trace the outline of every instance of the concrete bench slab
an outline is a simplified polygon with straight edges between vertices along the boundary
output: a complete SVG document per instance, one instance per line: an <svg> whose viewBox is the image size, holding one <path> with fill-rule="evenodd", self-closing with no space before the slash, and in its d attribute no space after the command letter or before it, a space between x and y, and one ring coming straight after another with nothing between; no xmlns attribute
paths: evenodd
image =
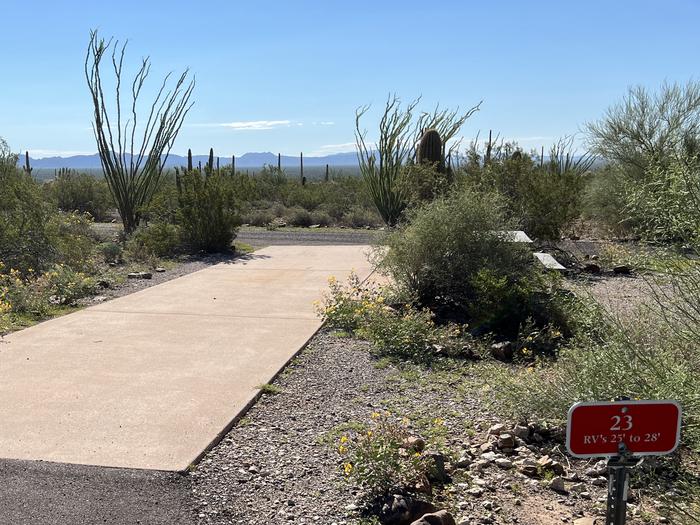
<svg viewBox="0 0 700 525"><path fill-rule="evenodd" d="M566 270L566 267L561 264L551 255L547 253L541 252L536 252L532 254L546 269L560 271Z"/></svg>

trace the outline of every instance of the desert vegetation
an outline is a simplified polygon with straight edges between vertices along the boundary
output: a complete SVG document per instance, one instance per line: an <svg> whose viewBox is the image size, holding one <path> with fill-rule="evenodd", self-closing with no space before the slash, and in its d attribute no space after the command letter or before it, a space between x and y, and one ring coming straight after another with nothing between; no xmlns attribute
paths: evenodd
<svg viewBox="0 0 700 525"><path fill-rule="evenodd" d="M277 165L251 175L220 164L211 150L207 165L165 170L165 162L191 105L194 84L184 72L169 90L167 76L143 117L139 114L139 95L150 71L146 58L132 81L132 98L123 120L119 86L111 101L102 86L103 60L109 54L116 85L120 86L125 48L92 34L84 67L94 112L93 126L104 178L64 169L45 184L33 179L28 154L23 161L0 139L0 335L78 307L105 288L179 262L181 257L235 252L235 239L241 225L274 229L289 227L376 228L384 231L372 255L376 268L388 278L386 287L361 282L354 274L346 284L333 279L317 313L341 336L368 343L377 366L393 366L399 373L440 378L435 389L444 391L468 375L485 406L514 432L498 432L468 458L453 457L441 413L416 427L402 410L376 412L334 440L340 471L360 493L366 518L386 521L382 504L397 494L430 500L431 486L446 486L445 462L461 470L486 455L502 469L517 469L558 492L569 492L573 480L545 461L536 468L512 451L544 444L561 445L567 409L573 402L627 397L678 400L683 408L683 446L678 453L639 472L653 513L691 522L697 510L700 399L698 395L700 302L700 83L664 84L655 92L635 87L585 130L589 152L577 152L574 137L563 137L547 151L527 152L517 144L490 137L482 144L478 138L463 147L455 138L480 104L465 111L446 109L420 112L420 99L405 104L390 95L376 129L367 130L367 106L357 109L355 127L360 177L329 173L317 180L289 176ZM632 278L641 298L633 322L617 308L601 303L595 293L596 283ZM535 247L565 262L567 272L549 272L533 255L533 246L516 242L507 232L523 230L535 240ZM574 249L581 236L606 243L600 253L583 255ZM670 482L680 487L664 502L660 502ZM137 117L145 119L143 136L136 137ZM106 234L97 226L122 222Z"/></svg>

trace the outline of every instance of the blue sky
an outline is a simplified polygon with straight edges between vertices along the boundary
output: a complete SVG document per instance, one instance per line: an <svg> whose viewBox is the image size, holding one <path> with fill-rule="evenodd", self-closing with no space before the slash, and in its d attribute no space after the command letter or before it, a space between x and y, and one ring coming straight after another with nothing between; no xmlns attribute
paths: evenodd
<svg viewBox="0 0 700 525"><path fill-rule="evenodd" d="M491 129L530 148L549 143L561 135L578 133L586 122L600 117L608 106L623 96L628 86L639 84L654 88L665 80L685 82L698 74L700 2L696 0L632 1L443 1L439 2L389 1L228 1L192 3L178 0L101 2L2 0L3 28L0 34L2 73L0 80L0 133L15 151L29 149L34 157L96 151L90 126L91 106L82 69L90 28L98 28L101 34L129 40L127 66L131 72L142 56L152 57L151 85L157 84L165 73L189 68L196 77L195 102L173 151L182 155L190 146L195 153L205 153L211 146L221 156L252 151L318 154L352 150L355 108L363 104L374 104L365 121L373 140L379 111L390 91L407 100L422 94L425 110L435 105L469 107L483 100L482 108L462 129L467 139Z"/></svg>

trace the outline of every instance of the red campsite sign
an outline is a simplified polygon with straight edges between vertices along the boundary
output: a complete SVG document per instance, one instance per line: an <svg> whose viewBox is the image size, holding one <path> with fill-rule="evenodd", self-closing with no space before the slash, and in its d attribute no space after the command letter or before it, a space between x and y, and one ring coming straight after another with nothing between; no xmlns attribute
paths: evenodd
<svg viewBox="0 0 700 525"><path fill-rule="evenodd" d="M661 455L671 453L677 448L680 439L681 409L676 401L630 401L609 402L582 402L574 405L569 409L566 445L570 454L577 457L612 456L618 455L622 442L631 454L639 456L646 455Z"/></svg>

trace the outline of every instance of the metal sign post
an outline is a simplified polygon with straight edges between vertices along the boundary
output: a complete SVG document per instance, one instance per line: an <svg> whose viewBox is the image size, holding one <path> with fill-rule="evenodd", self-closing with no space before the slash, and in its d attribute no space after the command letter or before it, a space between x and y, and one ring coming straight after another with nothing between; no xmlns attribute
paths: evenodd
<svg viewBox="0 0 700 525"><path fill-rule="evenodd" d="M569 409L566 442L567 449L573 457L608 457L608 489L606 525L624 525L626 521L627 496L629 485L629 469L639 465L645 455L662 455L671 453L678 447L680 440L681 410L677 402L656 400L649 401L623 399L609 402L576 403Z"/></svg>
<svg viewBox="0 0 700 525"><path fill-rule="evenodd" d="M608 491L606 521L606 525L624 525L626 521L627 498L629 485L629 469L639 465L643 460L643 458L636 458L628 451L623 442L619 446L619 456L614 456L609 458L607 463L608 469Z"/></svg>

